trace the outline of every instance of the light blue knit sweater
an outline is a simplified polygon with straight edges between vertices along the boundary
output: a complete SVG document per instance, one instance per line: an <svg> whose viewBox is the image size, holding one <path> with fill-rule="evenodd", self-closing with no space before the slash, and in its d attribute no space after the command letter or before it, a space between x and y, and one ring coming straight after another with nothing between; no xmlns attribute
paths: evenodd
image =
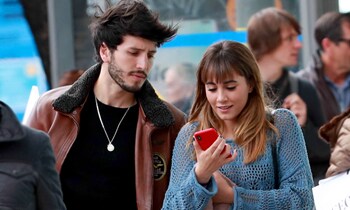
<svg viewBox="0 0 350 210"><path fill-rule="evenodd" d="M273 114L275 126L279 129L280 135L277 140L275 135L270 135L265 154L260 157L255 162L245 165L243 162L243 150L239 147L237 158L232 162L223 166L220 171L235 183L237 186L233 187L234 195L234 202L230 209L241 209L250 210L254 209L273 210L291 209L289 210L312 209L314 205L312 192L313 182L307 155L305 143L301 129L294 114L286 109L276 109ZM210 198L214 196L217 192L217 186L215 181L212 176L209 185L205 188L197 182L194 173L194 168L195 162L191 156L193 149L192 144L189 150L186 147L187 141L193 134L198 124L186 124L181 130L176 140L174 148L170 182L163 205L163 209L172 210L197 210L205 208ZM226 140L233 147L238 147L233 140ZM275 164L278 175L276 179L274 168ZM275 190L275 179L279 188Z"/></svg>

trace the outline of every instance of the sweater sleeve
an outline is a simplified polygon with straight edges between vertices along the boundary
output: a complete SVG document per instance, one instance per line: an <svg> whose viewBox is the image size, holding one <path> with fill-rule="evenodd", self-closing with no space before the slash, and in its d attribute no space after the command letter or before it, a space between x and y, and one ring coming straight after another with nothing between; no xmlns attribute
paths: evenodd
<svg viewBox="0 0 350 210"><path fill-rule="evenodd" d="M266 190L245 189L238 186L234 189L235 198L234 209L313 209L313 199L312 190L313 184L310 167L308 161L305 143L301 129L294 114L288 110L284 109L279 109L274 112L275 125L278 129L280 133L276 145L276 159L276 168L278 172L278 189Z"/></svg>
<svg viewBox="0 0 350 210"><path fill-rule="evenodd" d="M195 125L186 124L180 131L176 140L173 152L171 171L170 181L168 189L165 196L162 209L204 209L207 205L209 199L217 193L217 186L213 177L211 179L206 187L204 187L197 182L194 171L195 162L192 157L193 145L188 143L192 138L192 136L195 130Z"/></svg>

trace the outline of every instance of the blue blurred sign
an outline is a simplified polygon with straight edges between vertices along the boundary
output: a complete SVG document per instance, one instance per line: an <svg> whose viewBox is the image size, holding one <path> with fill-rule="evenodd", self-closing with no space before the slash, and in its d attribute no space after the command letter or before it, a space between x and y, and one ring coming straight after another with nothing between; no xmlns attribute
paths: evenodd
<svg viewBox="0 0 350 210"><path fill-rule="evenodd" d="M0 99L10 105L15 112L19 120L22 120L32 86L38 86L40 94L48 90L48 84L41 60L39 56L32 32L26 19L25 19L22 6L18 0L0 0Z"/></svg>

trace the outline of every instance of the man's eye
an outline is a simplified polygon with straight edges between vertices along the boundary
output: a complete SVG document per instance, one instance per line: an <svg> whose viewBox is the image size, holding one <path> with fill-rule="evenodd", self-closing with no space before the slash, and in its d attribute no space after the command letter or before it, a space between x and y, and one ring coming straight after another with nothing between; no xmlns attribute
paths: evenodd
<svg viewBox="0 0 350 210"><path fill-rule="evenodd" d="M138 52L130 52L128 53L134 56L138 55Z"/></svg>

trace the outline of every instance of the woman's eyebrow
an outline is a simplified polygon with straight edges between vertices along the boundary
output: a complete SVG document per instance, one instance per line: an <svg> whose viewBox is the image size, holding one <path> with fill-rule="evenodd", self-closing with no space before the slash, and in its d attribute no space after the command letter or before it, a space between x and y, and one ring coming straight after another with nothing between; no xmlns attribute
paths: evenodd
<svg viewBox="0 0 350 210"><path fill-rule="evenodd" d="M228 81L224 81L223 84L236 83L239 81L233 80L226 80ZM216 85L216 83L209 81L210 82L206 82L205 84L210 85Z"/></svg>
<svg viewBox="0 0 350 210"><path fill-rule="evenodd" d="M229 81L224 81L223 84L233 83L237 83L237 80L227 80Z"/></svg>

